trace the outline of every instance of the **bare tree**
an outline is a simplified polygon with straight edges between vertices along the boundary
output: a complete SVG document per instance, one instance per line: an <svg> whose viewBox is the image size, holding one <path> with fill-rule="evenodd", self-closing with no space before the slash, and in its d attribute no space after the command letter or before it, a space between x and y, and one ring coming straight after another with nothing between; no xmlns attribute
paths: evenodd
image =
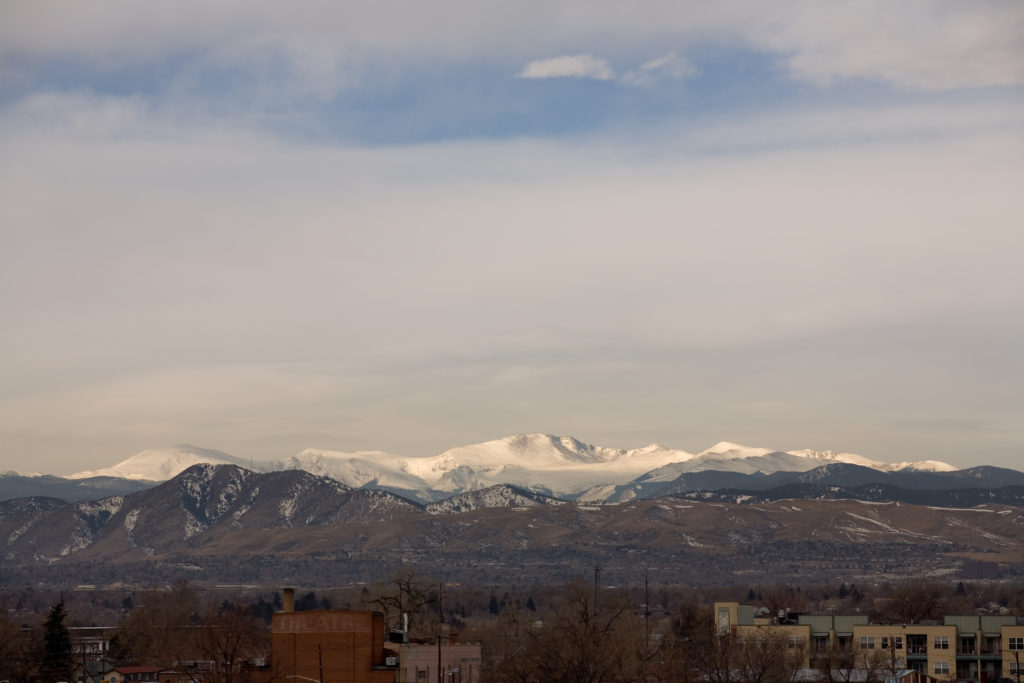
<svg viewBox="0 0 1024 683"><path fill-rule="evenodd" d="M904 582L893 589L887 604L883 609L879 616L883 619L892 623L913 624L929 619L937 619L940 615L943 592L943 588L935 582L920 580Z"/></svg>
<svg viewBox="0 0 1024 683"><path fill-rule="evenodd" d="M177 660L196 658L187 655L194 652L193 631L200 621L198 593L193 586L183 581L177 583L169 590L151 589L144 592L129 615L120 626L116 635L118 649L130 662L147 665L168 665Z"/></svg>
<svg viewBox="0 0 1024 683"><path fill-rule="evenodd" d="M805 652L802 645L791 645L787 634L781 630L766 627L741 637L732 632L712 635L694 648L691 654L693 663L697 669L697 679L711 683L786 683L795 679L798 671L802 668Z"/></svg>
<svg viewBox="0 0 1024 683"><path fill-rule="evenodd" d="M402 627L404 614L408 614L410 631L422 637L438 635L439 609L440 596L438 583L420 575L413 570L405 570L374 587L364 599L364 603L372 609L382 612L385 616L385 623L390 630Z"/></svg>
<svg viewBox="0 0 1024 683"><path fill-rule="evenodd" d="M0 679L7 680L12 680L18 675L22 658L23 637L20 628L4 614L0 614Z"/></svg>
<svg viewBox="0 0 1024 683"><path fill-rule="evenodd" d="M241 607L230 606L218 611L210 610L204 619L201 627L196 630L196 648L204 657L215 662L215 670L212 683L233 683L238 680L241 673L241 664L247 659L269 651L269 634L266 628L253 614Z"/></svg>
<svg viewBox="0 0 1024 683"><path fill-rule="evenodd" d="M492 647L491 678L498 683L526 683L540 681L557 681L567 683L623 683L641 680L645 656L649 654L645 642L645 630L641 617L633 613L627 596L603 592L598 596L592 586L576 581L565 588L555 608L546 614L541 624L514 605L507 608L499 618L497 628L489 640Z"/></svg>

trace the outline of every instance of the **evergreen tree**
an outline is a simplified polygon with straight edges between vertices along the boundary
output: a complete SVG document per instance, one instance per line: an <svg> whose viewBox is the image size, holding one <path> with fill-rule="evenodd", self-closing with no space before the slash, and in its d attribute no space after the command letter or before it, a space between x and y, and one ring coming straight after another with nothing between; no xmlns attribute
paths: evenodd
<svg viewBox="0 0 1024 683"><path fill-rule="evenodd" d="M63 600L52 608L44 625L44 657L42 669L42 679L47 683L70 680L72 672L72 647L70 633L64 622L66 615Z"/></svg>

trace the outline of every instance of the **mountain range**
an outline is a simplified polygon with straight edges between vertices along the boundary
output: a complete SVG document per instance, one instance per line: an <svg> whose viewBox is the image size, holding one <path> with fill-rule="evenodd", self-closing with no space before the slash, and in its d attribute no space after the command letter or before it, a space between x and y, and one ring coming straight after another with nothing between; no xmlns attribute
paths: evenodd
<svg viewBox="0 0 1024 683"><path fill-rule="evenodd" d="M764 581L898 580L907 576L1018 576L1024 569L1024 509L990 500L963 507L833 498L827 495L781 500L708 491L604 504L563 501L505 483L460 493L426 505L380 489L353 488L333 479L298 470L260 473L231 464L196 464L164 483L129 494L69 503L52 498L30 497L0 501L0 587L20 585L147 585L183 577L205 582L271 585L348 585L375 581L406 568L454 581L496 585L535 581L558 582L586 574L597 565L608 582L638 581L647 570L655 581L709 583ZM808 482L818 493L838 490L837 486ZM914 491L927 502L935 492ZM1023 492L1019 485L999 490Z"/></svg>
<svg viewBox="0 0 1024 683"><path fill-rule="evenodd" d="M812 450L782 451L723 442L696 454L655 444L635 449L618 449L592 445L571 438L530 433L454 448L435 456L405 457L381 451L349 452L309 449L279 461L255 462L219 451L186 445L143 451L108 468L80 472L63 478L31 476L11 472L0 476L0 499L39 494L77 501L94 498L96 493L129 493L170 479L194 464L230 464L258 472L301 471L331 479L352 488L386 490L423 505L499 484L511 485L541 495L567 500L614 502L683 492L707 487L761 490L795 482L800 475L826 467L844 467L824 476L843 479L842 485L866 479L903 485L910 481L946 482L938 488L957 488L957 468L937 461L885 463L854 454Z"/></svg>
<svg viewBox="0 0 1024 683"><path fill-rule="evenodd" d="M185 446L144 451L111 467L63 477L7 473L0 477L0 585L146 585L183 578L218 583L337 585L374 581L409 567L446 580L496 584L529 581L559 582L583 575L599 565L607 581L637 581L638 566L658 581L700 584L735 581L890 580L922 575L986 578L1024 575L1024 472L984 465L960 470L942 462L884 463L853 454L807 450L783 452L723 442L696 454L655 445L629 450L595 446L570 438L531 433L460 447L431 457L409 458L378 451L345 452L308 449L281 461L257 463L214 450Z"/></svg>

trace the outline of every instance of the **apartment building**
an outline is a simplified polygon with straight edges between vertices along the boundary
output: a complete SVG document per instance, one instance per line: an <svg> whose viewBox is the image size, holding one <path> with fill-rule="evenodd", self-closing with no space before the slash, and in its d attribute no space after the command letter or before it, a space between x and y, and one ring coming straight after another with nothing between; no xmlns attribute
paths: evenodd
<svg viewBox="0 0 1024 683"><path fill-rule="evenodd" d="M822 658L839 652L855 655L844 659L858 667L892 671L913 670L940 681L971 681L979 683L1005 678L1020 681L1019 675L1024 674L1024 621L1015 616L950 615L943 618L941 623L899 624L872 624L866 615L834 615L770 614L763 608L731 602L721 602L714 605L716 628L720 635L731 634L743 639L769 633L784 639L793 650L799 648L808 669Z"/></svg>

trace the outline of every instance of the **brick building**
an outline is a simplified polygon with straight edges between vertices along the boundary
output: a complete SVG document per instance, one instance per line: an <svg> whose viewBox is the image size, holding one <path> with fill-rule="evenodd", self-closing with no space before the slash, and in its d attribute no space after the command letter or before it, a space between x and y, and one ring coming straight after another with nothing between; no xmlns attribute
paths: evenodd
<svg viewBox="0 0 1024 683"><path fill-rule="evenodd" d="M283 611L273 615L271 653L268 665L252 672L250 680L256 682L270 679L314 683L478 683L483 679L480 644L460 644L451 637L439 643L389 642L382 613L364 611L330 610L294 611L294 593L290 590L285 590Z"/></svg>
<svg viewBox="0 0 1024 683"><path fill-rule="evenodd" d="M300 612L279 612L272 616L272 656L273 668L278 675L286 678L323 683L395 683L398 662L386 662L384 617L381 613L337 610L315 610Z"/></svg>

